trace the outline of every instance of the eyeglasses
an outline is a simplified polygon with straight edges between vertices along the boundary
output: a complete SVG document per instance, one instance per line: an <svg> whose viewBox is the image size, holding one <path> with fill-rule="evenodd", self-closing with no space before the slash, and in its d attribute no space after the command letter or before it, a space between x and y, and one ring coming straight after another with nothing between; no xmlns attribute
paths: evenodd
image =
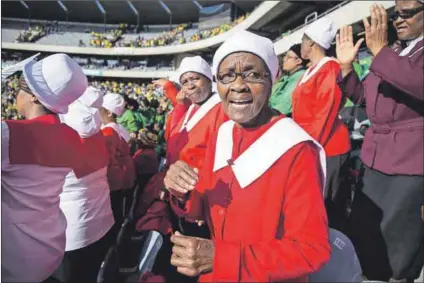
<svg viewBox="0 0 424 283"><path fill-rule="evenodd" d="M237 72L232 71L224 73L219 73L217 74L217 78L221 83L226 84L233 82L237 79L238 75L239 77L240 75L245 82L257 83L261 83L269 77L269 74L265 72L259 73L261 72L251 71L247 71L239 73Z"/></svg>
<svg viewBox="0 0 424 283"><path fill-rule="evenodd" d="M391 21L395 21L400 17L403 19L409 19L413 17L420 12L424 10L424 4L423 6L413 9L403 10L399 11L395 11L390 15L390 19Z"/></svg>

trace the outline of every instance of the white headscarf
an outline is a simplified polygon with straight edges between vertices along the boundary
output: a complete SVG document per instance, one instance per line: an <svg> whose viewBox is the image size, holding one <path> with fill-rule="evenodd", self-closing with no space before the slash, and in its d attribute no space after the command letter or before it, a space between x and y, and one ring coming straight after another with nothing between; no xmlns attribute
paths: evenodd
<svg viewBox="0 0 424 283"><path fill-rule="evenodd" d="M337 29L334 23L330 19L326 18L321 18L314 22L306 28L305 33L309 38L325 49L329 49L337 33Z"/></svg>
<svg viewBox="0 0 424 283"><path fill-rule="evenodd" d="M64 114L68 113L68 106L82 95L87 88L88 84L87 78L83 72L82 68L72 59L68 55L59 53L47 57L39 61L31 61L23 67L23 76L27 84L31 91L44 106L55 113Z"/></svg>
<svg viewBox="0 0 424 283"><path fill-rule="evenodd" d="M103 95L100 91L93 87L89 87L83 95L77 100L69 106L69 110L67 114L60 115L61 121L74 129L83 138L87 138L92 136L99 132L102 124L99 112L103 99Z"/></svg>
<svg viewBox="0 0 424 283"><path fill-rule="evenodd" d="M103 98L103 102L102 107L113 113L119 117L120 116L124 113L125 109L125 102L124 98L120 95L115 93L107 93Z"/></svg>
<svg viewBox="0 0 424 283"><path fill-rule="evenodd" d="M213 79L211 68L209 64L201 57L200 56L197 56L193 57L185 57L181 62L179 69L179 73L178 80L180 80L182 75L185 73L190 72L195 72L203 75L212 81Z"/></svg>
<svg viewBox="0 0 424 283"><path fill-rule="evenodd" d="M254 54L262 59L265 63L271 73L272 77L272 82L274 82L277 75L278 71L279 64L278 59L275 53L272 41L267 38L263 37L247 31L240 31L233 36L227 40L219 47L214 56L213 61L213 68L212 66L213 73L216 77L220 63L229 55L233 53L240 52L248 52Z"/></svg>

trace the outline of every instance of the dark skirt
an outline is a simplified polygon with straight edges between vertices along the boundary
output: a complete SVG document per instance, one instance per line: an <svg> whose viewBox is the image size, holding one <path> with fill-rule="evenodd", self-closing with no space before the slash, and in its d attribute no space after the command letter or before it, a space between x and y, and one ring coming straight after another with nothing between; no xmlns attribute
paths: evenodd
<svg viewBox="0 0 424 283"><path fill-rule="evenodd" d="M349 157L349 153L340 155L328 157L326 159L327 166L326 171L326 184L324 194L325 204L327 212L329 225L332 228L340 231L344 231L347 220L347 205L350 194L350 186L346 182L347 178L347 162Z"/></svg>
<svg viewBox="0 0 424 283"><path fill-rule="evenodd" d="M347 233L354 245L361 263L364 275L370 280L376 280L387 281L391 278L398 280L405 279L412 280L418 278L424 263L424 223L421 217L421 207L424 203L424 176L386 175L378 171L365 167L362 189L355 193Z"/></svg>
<svg viewBox="0 0 424 283"><path fill-rule="evenodd" d="M97 282L97 275L100 269L101 264L105 257L109 247L113 242L111 230L97 241L87 246L80 249L65 252L64 257L60 266L51 277L50 280L56 280L59 282Z"/></svg>

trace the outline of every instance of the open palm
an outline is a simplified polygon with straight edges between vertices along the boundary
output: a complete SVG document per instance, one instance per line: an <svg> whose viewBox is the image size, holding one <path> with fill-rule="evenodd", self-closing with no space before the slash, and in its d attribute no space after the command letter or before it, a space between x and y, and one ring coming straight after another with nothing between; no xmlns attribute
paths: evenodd
<svg viewBox="0 0 424 283"><path fill-rule="evenodd" d="M336 39L336 52L338 61L341 65L345 65L352 64L356 57L360 47L364 39L360 39L355 45L353 42L353 32L351 26L343 26L340 30L339 34L337 34Z"/></svg>

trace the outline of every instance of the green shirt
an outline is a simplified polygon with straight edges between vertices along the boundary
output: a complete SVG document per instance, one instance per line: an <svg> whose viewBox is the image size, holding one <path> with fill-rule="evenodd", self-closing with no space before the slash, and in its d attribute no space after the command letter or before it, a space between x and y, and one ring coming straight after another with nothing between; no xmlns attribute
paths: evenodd
<svg viewBox="0 0 424 283"><path fill-rule="evenodd" d="M151 108L142 108L144 109L140 110L141 118L142 118L144 127L146 127L152 124L155 116L155 110L154 110Z"/></svg>
<svg viewBox="0 0 424 283"><path fill-rule="evenodd" d="M140 130L140 126L138 123L134 114L132 110L127 109L122 116L117 118L117 122L122 125L125 129L131 132L138 132L139 128Z"/></svg>
<svg viewBox="0 0 424 283"><path fill-rule="evenodd" d="M270 107L276 109L282 113L282 114L287 115L292 113L292 94L298 83L301 78L305 72L305 70L299 70L292 74L284 76L278 81L274 84L269 102Z"/></svg>

